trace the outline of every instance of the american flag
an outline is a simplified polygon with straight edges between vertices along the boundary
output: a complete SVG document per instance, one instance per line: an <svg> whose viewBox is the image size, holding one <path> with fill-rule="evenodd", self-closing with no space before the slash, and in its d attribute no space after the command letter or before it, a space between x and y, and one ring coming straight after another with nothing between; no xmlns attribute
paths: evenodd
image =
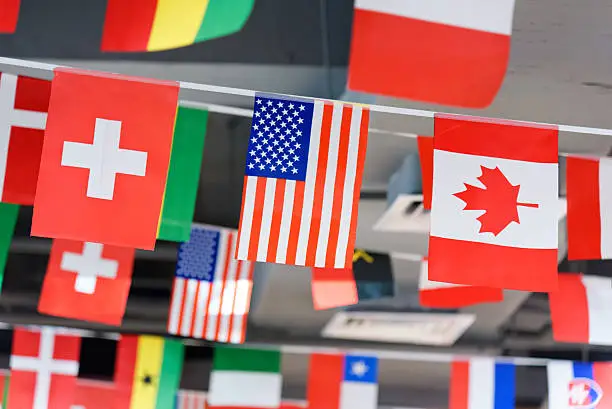
<svg viewBox="0 0 612 409"><path fill-rule="evenodd" d="M246 163L241 215L236 259L279 263L315 267L344 268L351 266L356 229L357 212L367 141L369 109L358 105L284 97L256 95L252 125Z"/></svg>
<svg viewBox="0 0 612 409"><path fill-rule="evenodd" d="M179 390L177 393L176 409L207 409L206 392L201 391L183 390Z"/></svg>
<svg viewBox="0 0 612 409"><path fill-rule="evenodd" d="M250 304L254 263L233 259L236 243L236 230L193 225L189 241L180 245L168 321L168 332L172 334L221 342L244 343L247 316Z"/></svg>

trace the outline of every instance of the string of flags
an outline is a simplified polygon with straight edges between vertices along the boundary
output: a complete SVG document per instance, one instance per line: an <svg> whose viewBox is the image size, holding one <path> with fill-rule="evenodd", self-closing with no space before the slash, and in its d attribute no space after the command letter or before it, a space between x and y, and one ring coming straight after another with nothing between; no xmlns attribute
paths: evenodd
<svg viewBox="0 0 612 409"><path fill-rule="evenodd" d="M366 149L370 108L362 105L256 93L246 158L242 205L238 231L192 225L208 115L207 111L178 105L178 83L58 67L51 82L5 73L0 76L0 92L7 100L6 146L2 209L7 208L6 238L12 233L17 205L34 205L31 235L53 238L53 246L39 304L40 313L120 326L129 291L135 249L153 249L157 240L178 240L181 244L169 311L168 334L234 343L244 343L255 262L270 262L311 267L314 309L351 305L362 299L394 296L392 268L387 267L388 276L361 275L365 259L355 247L357 209ZM503 289L554 292L558 289L557 255L558 203L558 126L438 114L434 116L434 137L418 137L426 207L431 203L431 228L429 254L424 257L419 288L422 305L433 308L457 308L478 303L503 301ZM568 187L568 225L584 219L585 195ZM31 151L20 145L27 130L45 142ZM584 170L568 165L568 184ZM18 173L10 167L18 163L32 170ZM570 227L570 259L575 244ZM575 157L575 164L591 163Z"/></svg>
<svg viewBox="0 0 612 409"><path fill-rule="evenodd" d="M71 333L48 327L32 328L16 328L13 333L13 348L10 360L10 372L1 374L0 385L4 408L22 407L67 409L76 405L96 409L102 405L128 409L195 408L284 408L297 406L285 403L282 398L283 377L281 369L283 351L273 348L263 349L216 345L207 393L179 389L184 353L182 341L153 336L122 335L118 341L114 375L112 381L97 381L79 378L79 353L81 338L76 332ZM379 371L384 362L375 355L310 351L306 393L309 407L373 409L378 407ZM481 408L498 409L515 407L516 385L516 364L491 357L450 358L449 409ZM550 360L546 363L548 378L548 406L553 409L604 404L610 399L612 364L604 362L579 362Z"/></svg>

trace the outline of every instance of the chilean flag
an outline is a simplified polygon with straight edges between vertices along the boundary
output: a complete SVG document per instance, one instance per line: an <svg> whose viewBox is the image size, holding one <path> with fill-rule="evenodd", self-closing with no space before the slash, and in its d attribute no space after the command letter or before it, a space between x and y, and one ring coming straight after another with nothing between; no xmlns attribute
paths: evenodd
<svg viewBox="0 0 612 409"><path fill-rule="evenodd" d="M563 361L552 361L547 365L548 383L548 409L607 409L612 407L612 364L602 362L594 363Z"/></svg>
<svg viewBox="0 0 612 409"><path fill-rule="evenodd" d="M378 409L378 361L376 357L348 355L311 354L307 389L308 407L318 409Z"/></svg>
<svg viewBox="0 0 612 409"><path fill-rule="evenodd" d="M599 158L567 157L566 162L566 176L567 198L568 260L612 259L612 206L612 184L609 183L612 178L612 159Z"/></svg>
<svg viewBox="0 0 612 409"><path fill-rule="evenodd" d="M559 274L559 290L549 293L549 297L552 326L554 340L558 342L565 342L604 345L612 345L612 329L610 325L612 321L612 280L606 277L586 276L579 274Z"/></svg>
<svg viewBox="0 0 612 409"><path fill-rule="evenodd" d="M452 362L451 373L449 409L515 409L515 368L514 364L495 362L493 358L474 358L467 361Z"/></svg>
<svg viewBox="0 0 612 409"><path fill-rule="evenodd" d="M502 84L508 64L515 0L355 0L348 80L348 88L352 90L440 104L472 108L483 108L490 105Z"/></svg>

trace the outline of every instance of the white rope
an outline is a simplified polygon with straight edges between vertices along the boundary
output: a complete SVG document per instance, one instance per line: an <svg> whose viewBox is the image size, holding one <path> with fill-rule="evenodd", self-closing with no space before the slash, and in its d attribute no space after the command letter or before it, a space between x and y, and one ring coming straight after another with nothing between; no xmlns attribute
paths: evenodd
<svg viewBox="0 0 612 409"><path fill-rule="evenodd" d="M214 85L180 81L180 88L185 89L216 93L239 96L254 97L257 91L239 88L219 86ZM380 105L374 105L364 104L373 112L402 115L425 118L433 118L436 112L431 111L396 107ZM0 57L0 64L17 67L51 71L57 68L66 66L19 59ZM564 125L557 125L559 131L582 134L588 134L608 136L612 136L612 129L586 127L580 126ZM526 123L538 125L555 125L546 123L523 121L519 121Z"/></svg>

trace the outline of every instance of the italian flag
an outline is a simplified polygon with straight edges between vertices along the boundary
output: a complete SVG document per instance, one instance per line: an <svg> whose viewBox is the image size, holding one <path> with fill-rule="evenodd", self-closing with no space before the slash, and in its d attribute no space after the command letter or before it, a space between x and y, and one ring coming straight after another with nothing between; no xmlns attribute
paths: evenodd
<svg viewBox="0 0 612 409"><path fill-rule="evenodd" d="M251 349L232 347L218 347L215 350L208 395L208 405L210 409L233 408L249 409L262 408L279 408L281 403L282 376L280 372L280 351Z"/></svg>

